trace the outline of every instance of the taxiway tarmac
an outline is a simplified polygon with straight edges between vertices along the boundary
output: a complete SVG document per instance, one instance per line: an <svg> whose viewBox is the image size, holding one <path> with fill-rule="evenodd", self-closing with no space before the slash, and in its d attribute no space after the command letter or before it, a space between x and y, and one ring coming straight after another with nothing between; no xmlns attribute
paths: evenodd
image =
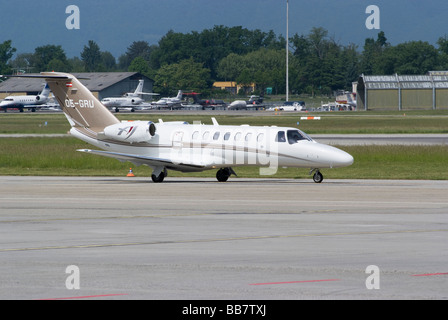
<svg viewBox="0 0 448 320"><path fill-rule="evenodd" d="M168 177L163 184L154 184L147 178L43 177L0 177L0 299L48 299L65 298L142 299L435 299L448 299L448 200L446 196L448 181L325 180L321 185L310 180L276 179L231 179L226 183L219 183L212 179ZM75 274L66 273L66 267L75 265L79 271L80 288L70 290ZM371 264L378 267L378 272L365 271ZM368 289L371 284L379 285L379 289Z"/></svg>

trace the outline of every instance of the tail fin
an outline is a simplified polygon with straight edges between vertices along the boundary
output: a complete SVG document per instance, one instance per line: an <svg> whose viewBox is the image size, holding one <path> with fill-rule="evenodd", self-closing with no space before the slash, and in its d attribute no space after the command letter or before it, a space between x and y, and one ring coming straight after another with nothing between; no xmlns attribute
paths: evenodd
<svg viewBox="0 0 448 320"><path fill-rule="evenodd" d="M181 89L180 91L179 89L178 94L176 98L180 100L182 99L183 93Z"/></svg>
<svg viewBox="0 0 448 320"><path fill-rule="evenodd" d="M70 74L65 73L43 72L40 77L45 78L50 88L57 100L60 106L67 117L72 127L87 128L95 132L102 132L105 127L121 122L76 78Z"/></svg>
<svg viewBox="0 0 448 320"><path fill-rule="evenodd" d="M46 83L42 91L39 96L43 97L48 98L49 95L51 90L50 89L48 83Z"/></svg>
<svg viewBox="0 0 448 320"><path fill-rule="evenodd" d="M134 93L135 94L139 94L143 92L143 90L144 80L139 80L139 83Z"/></svg>

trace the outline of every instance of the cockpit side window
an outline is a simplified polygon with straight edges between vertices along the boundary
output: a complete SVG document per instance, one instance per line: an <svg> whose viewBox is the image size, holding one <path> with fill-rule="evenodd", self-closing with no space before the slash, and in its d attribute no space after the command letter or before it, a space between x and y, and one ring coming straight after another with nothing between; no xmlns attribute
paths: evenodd
<svg viewBox="0 0 448 320"><path fill-rule="evenodd" d="M286 142L285 133L284 131L279 131L277 134L275 141L278 142Z"/></svg>
<svg viewBox="0 0 448 320"><path fill-rule="evenodd" d="M307 136L303 134L298 130L288 130L287 132L287 136L289 144L293 144L298 142L302 140L306 140L310 141L310 140Z"/></svg>

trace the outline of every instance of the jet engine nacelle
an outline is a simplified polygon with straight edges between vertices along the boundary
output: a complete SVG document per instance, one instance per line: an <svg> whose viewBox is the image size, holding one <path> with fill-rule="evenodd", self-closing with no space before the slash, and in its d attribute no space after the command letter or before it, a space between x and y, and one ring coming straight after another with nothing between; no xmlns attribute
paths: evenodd
<svg viewBox="0 0 448 320"><path fill-rule="evenodd" d="M149 120L149 122L143 121L135 121L131 122L124 122L111 125L105 128L103 134L107 138L112 139L118 141L133 143L147 142L155 135L156 129L155 124Z"/></svg>
<svg viewBox="0 0 448 320"><path fill-rule="evenodd" d="M37 95L35 99L36 101L36 103L41 104L46 103L48 99L46 96L41 95Z"/></svg>

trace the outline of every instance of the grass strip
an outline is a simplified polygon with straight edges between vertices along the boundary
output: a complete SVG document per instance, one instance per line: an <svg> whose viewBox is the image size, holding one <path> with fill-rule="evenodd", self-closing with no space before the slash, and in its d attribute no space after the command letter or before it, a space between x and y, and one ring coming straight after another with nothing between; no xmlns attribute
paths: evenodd
<svg viewBox="0 0 448 320"><path fill-rule="evenodd" d="M152 170L145 166L135 167L129 162L123 163L113 159L76 152L76 149L91 148L92 146L74 138L69 137L65 138L10 138L0 139L0 175L70 176L126 176L131 166L136 176L150 176ZM327 169L322 170L326 179L385 179L448 180L448 146L393 146L349 146L339 147L354 156L355 161L353 165L347 168ZM298 178L309 178L308 169L288 168L278 168L277 173L271 176L260 176L258 167L234 167L239 177ZM173 171L168 172L170 177L180 176L215 177L216 169L199 173L190 173L186 174Z"/></svg>

